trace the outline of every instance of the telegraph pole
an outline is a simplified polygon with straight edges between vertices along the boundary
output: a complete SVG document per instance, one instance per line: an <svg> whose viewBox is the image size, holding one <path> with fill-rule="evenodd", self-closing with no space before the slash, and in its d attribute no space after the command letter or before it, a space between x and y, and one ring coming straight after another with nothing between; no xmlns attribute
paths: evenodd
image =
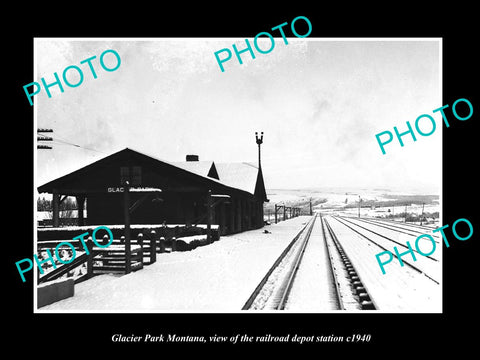
<svg viewBox="0 0 480 360"><path fill-rule="evenodd" d="M422 209L421 218L421 222L420 224L422 227L423 223L424 209L424 207L425 203L422 203Z"/></svg>
<svg viewBox="0 0 480 360"><path fill-rule="evenodd" d="M360 208L361 198L359 194L358 210L358 218L360 218Z"/></svg>
<svg viewBox="0 0 480 360"><path fill-rule="evenodd" d="M41 128L37 128L37 137L37 141L53 141L53 138L51 137L45 136L41 134L43 133L50 133L54 131L51 129ZM52 147L48 145L45 145L37 144L37 149L52 149Z"/></svg>

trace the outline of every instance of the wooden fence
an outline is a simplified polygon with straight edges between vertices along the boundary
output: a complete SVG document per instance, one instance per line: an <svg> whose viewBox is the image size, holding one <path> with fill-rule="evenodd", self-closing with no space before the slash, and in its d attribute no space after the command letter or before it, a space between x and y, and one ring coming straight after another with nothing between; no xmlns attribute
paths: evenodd
<svg viewBox="0 0 480 360"><path fill-rule="evenodd" d="M60 278L65 275L75 277L75 283L81 282L97 274L110 273L126 273L126 261L124 240L123 236L119 239L115 240L107 247L103 247L95 246L91 238L85 242L88 250L88 255L80 241L68 241L75 249L76 255L74 260L67 264L63 264L55 258L56 269L50 269L54 266L48 261L44 261L42 268L45 274L38 273L38 284L42 283ZM145 237L140 233L137 238L131 240L131 270L134 271L142 269L144 265L149 265L156 262L156 253L167 251L166 242L162 239L157 239L155 231L153 231ZM40 261L44 260L47 248L53 257L56 246L66 240L37 241L37 255ZM62 246L58 252L64 254L68 260L72 258L73 252L71 248L67 246ZM100 245L108 243L108 236L103 243L99 242Z"/></svg>

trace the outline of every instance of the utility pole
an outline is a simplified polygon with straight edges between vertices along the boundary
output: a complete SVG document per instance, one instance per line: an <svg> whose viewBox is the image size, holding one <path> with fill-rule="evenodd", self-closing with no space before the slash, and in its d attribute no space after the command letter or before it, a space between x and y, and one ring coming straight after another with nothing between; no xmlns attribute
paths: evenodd
<svg viewBox="0 0 480 360"><path fill-rule="evenodd" d="M358 218L360 218L360 210L361 198L359 194L358 209Z"/></svg>
<svg viewBox="0 0 480 360"><path fill-rule="evenodd" d="M54 131L52 129L38 128L37 129L37 137L37 141L53 141L53 138L51 137L45 136L41 134L46 132L50 133ZM52 147L47 145L45 145L37 144L37 149L52 149Z"/></svg>
<svg viewBox="0 0 480 360"><path fill-rule="evenodd" d="M423 223L424 209L424 207L425 203L422 203L422 209L421 218L421 222L420 224L422 227Z"/></svg>

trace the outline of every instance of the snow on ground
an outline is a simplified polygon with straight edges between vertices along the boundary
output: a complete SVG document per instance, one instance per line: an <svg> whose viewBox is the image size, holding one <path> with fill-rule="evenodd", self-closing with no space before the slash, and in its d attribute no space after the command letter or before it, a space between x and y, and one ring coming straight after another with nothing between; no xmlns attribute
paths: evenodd
<svg viewBox="0 0 480 360"><path fill-rule="evenodd" d="M337 310L336 302L335 287L332 276L328 257L323 236L322 229L321 219L317 218L314 225L301 262L292 287L285 309L293 311L302 312L306 311L311 312L324 312Z"/></svg>
<svg viewBox="0 0 480 360"><path fill-rule="evenodd" d="M293 203L301 201L307 201L309 198L309 193L307 192L288 191L284 190L271 190L267 197L272 204L289 203Z"/></svg>
<svg viewBox="0 0 480 360"><path fill-rule="evenodd" d="M392 211L392 207L362 207L360 210L360 217L375 217L386 218L393 215ZM416 204L412 204L407 207L407 213L410 215L414 214L420 216L422 212L427 213L439 212L441 207L437 204L433 205L425 205L422 210L422 205ZM352 216L358 216L358 208L345 208L339 209L342 214ZM390 219L394 220L403 221L404 218L403 215L400 217L399 213L404 213L406 207L402 206L397 206L394 211L399 217ZM434 219L430 217L426 219L428 223L438 224L438 218ZM318 208L315 210L323 210ZM423 223L425 224L425 220Z"/></svg>
<svg viewBox="0 0 480 360"><path fill-rule="evenodd" d="M381 209L377 206L372 209L365 207L365 203L377 203L377 205L382 202L395 202L404 203L404 197L412 199L418 197L418 199L425 195L412 191L402 191L386 189L344 188L316 188L298 190L290 189L267 189L267 196L270 200L268 207L273 208L274 204L284 204L302 207L306 209L311 198L314 205L314 209L318 211L327 209L342 210L354 213L358 211L357 205L360 198L363 203L361 211L373 216L379 215L382 211L392 210L396 213L400 213L404 211L404 205L392 207L385 207ZM418 200L418 204L409 204L407 211L410 213L421 214L422 209L421 200ZM439 211L440 205L438 201L425 205L425 212L432 212Z"/></svg>
<svg viewBox="0 0 480 360"><path fill-rule="evenodd" d="M84 312L238 312L265 274L284 249L310 218L303 216L260 229L224 237L215 243L189 251L158 254L156 263L128 275L100 275L82 283L75 285L75 296L41 308L37 312ZM391 198L392 192L380 189L368 192L351 190L281 190L269 191L270 206L283 202L290 202L297 206L308 203L310 198L323 201L314 207L314 211L343 210L352 215L357 214L358 209L354 207L346 210L345 205L357 203L359 194L363 200L373 200L382 201ZM376 216L388 213L388 208L372 209L361 207L361 216ZM408 212L419 213L420 205L409 207ZM72 226L67 228L80 231L91 227ZM432 212L441 206L435 205L431 208L426 206L425 211ZM396 207L392 210L396 214L404 211L404 207ZM137 225L143 229L149 225ZM377 274L371 280L379 280ZM272 233L263 233L267 229ZM384 198L382 194L391 196Z"/></svg>
<svg viewBox="0 0 480 360"><path fill-rule="evenodd" d="M385 266L386 274L382 274L375 256L382 249L370 243L336 219L329 217L328 221L351 261L366 289L380 311L391 312L414 312L437 313L442 311L442 290L441 283L437 284L422 274L407 266L402 267L398 261L393 261ZM413 265L418 265L412 261Z"/></svg>
<svg viewBox="0 0 480 360"><path fill-rule="evenodd" d="M41 308L36 312L62 312L67 311L82 312L238 312L272 265L288 244L308 221L310 217L301 216L260 229L222 237L212 244L197 248L192 251L157 254L157 263L146 266L141 270L127 275L100 275L81 283L75 285L75 296ZM266 229L271 233L263 233Z"/></svg>

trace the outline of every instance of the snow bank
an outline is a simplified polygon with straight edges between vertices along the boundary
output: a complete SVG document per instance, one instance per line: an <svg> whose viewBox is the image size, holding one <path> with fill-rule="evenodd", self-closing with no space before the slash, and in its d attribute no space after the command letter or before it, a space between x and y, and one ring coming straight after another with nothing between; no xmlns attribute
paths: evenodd
<svg viewBox="0 0 480 360"><path fill-rule="evenodd" d="M191 236L183 237L176 239L175 246L175 250L178 251L185 251L192 250L198 247L199 246L203 246L209 244L207 237L207 235L195 235Z"/></svg>

